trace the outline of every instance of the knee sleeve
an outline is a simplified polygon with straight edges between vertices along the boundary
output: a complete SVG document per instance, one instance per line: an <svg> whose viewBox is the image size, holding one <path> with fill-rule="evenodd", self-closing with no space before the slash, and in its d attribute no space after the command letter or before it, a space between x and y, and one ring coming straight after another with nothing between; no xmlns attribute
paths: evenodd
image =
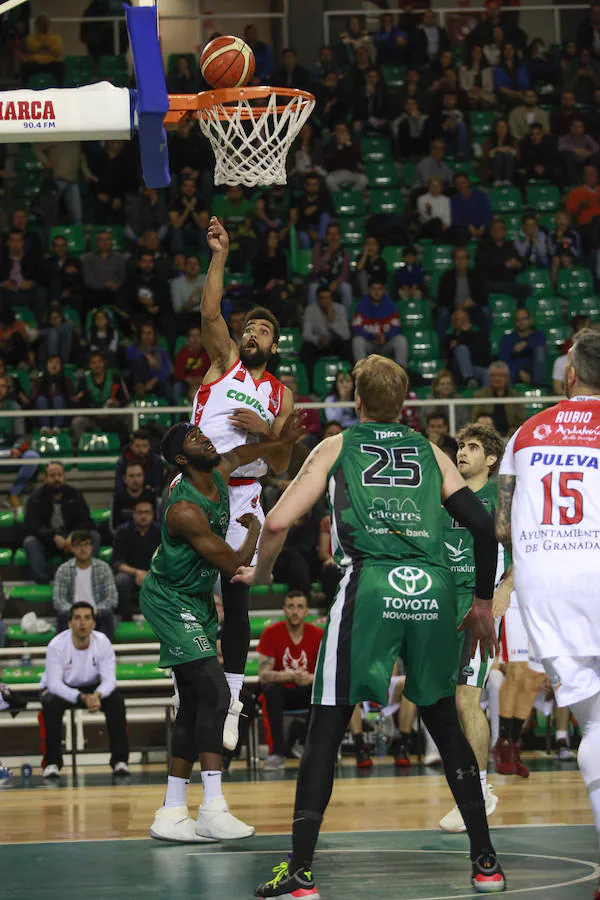
<svg viewBox="0 0 600 900"><path fill-rule="evenodd" d="M206 659L192 661L175 667L176 677L182 705L181 687L184 683L192 695L196 713L194 726L195 744L198 753L208 753L221 754L224 723L229 707L230 693L223 670L216 657L211 657Z"/></svg>
<svg viewBox="0 0 600 900"><path fill-rule="evenodd" d="M187 682L182 678L177 676L177 666L175 672L176 685L179 696L179 706L172 733L171 750L172 757L185 760L193 764L198 759L198 750L196 742L196 732L197 704L196 697Z"/></svg>
<svg viewBox="0 0 600 900"><path fill-rule="evenodd" d="M249 589L246 585L239 583L234 584L222 576L222 595L224 615L221 643L225 672L243 674L245 669L250 639L250 628L248 610Z"/></svg>

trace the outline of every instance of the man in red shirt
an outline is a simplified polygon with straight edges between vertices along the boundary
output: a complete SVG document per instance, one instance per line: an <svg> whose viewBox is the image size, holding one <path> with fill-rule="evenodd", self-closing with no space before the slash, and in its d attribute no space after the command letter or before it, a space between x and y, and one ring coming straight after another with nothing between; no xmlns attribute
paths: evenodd
<svg viewBox="0 0 600 900"><path fill-rule="evenodd" d="M210 366L210 359L202 344L200 325L189 327L186 344L176 354L174 366L175 394L177 402L187 398L191 400L201 384L204 377Z"/></svg>
<svg viewBox="0 0 600 900"><path fill-rule="evenodd" d="M283 726L283 710L309 709L311 702L312 687L319 649L323 634L322 629L304 621L308 611L307 597L301 591L289 591L283 603L284 620L267 627L263 633L258 645L259 661L259 676L272 738L272 751L264 761L262 768L269 771L284 768L286 753Z"/></svg>
<svg viewBox="0 0 600 900"><path fill-rule="evenodd" d="M572 189L567 197L566 210L570 215L579 229L582 241L586 250L595 249L597 244L598 232L598 224L600 220L600 186L598 182L598 169L593 165L586 165L583 170L583 184Z"/></svg>

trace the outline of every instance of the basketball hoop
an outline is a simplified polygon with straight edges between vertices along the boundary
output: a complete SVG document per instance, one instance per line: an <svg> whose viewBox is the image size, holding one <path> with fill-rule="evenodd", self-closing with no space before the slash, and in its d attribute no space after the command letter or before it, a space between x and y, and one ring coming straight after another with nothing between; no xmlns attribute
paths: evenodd
<svg viewBox="0 0 600 900"><path fill-rule="evenodd" d="M315 98L311 93L295 89L259 86L206 91L198 95L170 95L170 110L165 119L165 124L173 124L184 116L192 114L198 119L203 134L210 140L215 156L215 184L255 186L286 183L286 158L291 145L314 108Z"/></svg>

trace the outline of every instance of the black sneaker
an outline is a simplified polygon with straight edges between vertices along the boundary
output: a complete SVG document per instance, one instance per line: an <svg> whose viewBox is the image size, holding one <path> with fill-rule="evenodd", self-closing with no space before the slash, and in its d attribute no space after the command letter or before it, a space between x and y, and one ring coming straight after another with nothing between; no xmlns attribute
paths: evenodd
<svg viewBox="0 0 600 900"><path fill-rule="evenodd" d="M411 762L409 754L409 750L407 742L399 739L394 748L395 766L399 768L407 768L411 767Z"/></svg>
<svg viewBox="0 0 600 900"><path fill-rule="evenodd" d="M356 760L356 764L357 768L362 769L370 769L374 766L369 751L363 746L362 748L355 751Z"/></svg>
<svg viewBox="0 0 600 900"><path fill-rule="evenodd" d="M287 860L273 868L274 879L259 885L255 888L255 897L263 899L277 897L287 900L321 900L319 895L310 870L299 870L290 876Z"/></svg>
<svg viewBox="0 0 600 900"><path fill-rule="evenodd" d="M472 872L471 883L476 892L481 893L488 893L503 892L506 888L506 880L502 869L494 852L489 852L479 856L472 864Z"/></svg>

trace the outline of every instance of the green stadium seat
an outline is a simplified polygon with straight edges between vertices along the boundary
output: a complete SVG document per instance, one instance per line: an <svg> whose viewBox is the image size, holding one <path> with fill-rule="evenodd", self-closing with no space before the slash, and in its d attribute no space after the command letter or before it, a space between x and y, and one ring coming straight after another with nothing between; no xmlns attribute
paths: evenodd
<svg viewBox="0 0 600 900"><path fill-rule="evenodd" d="M65 432L54 435L41 435L32 439L31 444L32 448L39 453L41 457L50 458L62 456L73 456L73 449L70 434Z"/></svg>
<svg viewBox="0 0 600 900"><path fill-rule="evenodd" d="M439 342L436 332L432 329L422 329L410 330L406 329L405 334L409 347L409 359L411 363L417 360L437 360L439 357Z"/></svg>
<svg viewBox="0 0 600 900"><path fill-rule="evenodd" d="M576 315L587 315L592 319L596 319L600 318L600 297L596 295L583 296L575 295L571 295L568 299L568 317L571 318Z"/></svg>
<svg viewBox="0 0 600 900"><path fill-rule="evenodd" d="M532 207L538 213L543 213L553 212L559 209L561 204L561 196L559 188L552 184L529 184L527 188L526 199L527 205Z"/></svg>
<svg viewBox="0 0 600 900"><path fill-rule="evenodd" d="M248 659L246 663L244 675L247 677L254 677L258 676L259 663L258 659Z"/></svg>
<svg viewBox="0 0 600 900"><path fill-rule="evenodd" d="M469 178L472 185L476 185L480 184L480 179L475 169L475 164L471 161L461 160L457 160L447 161L448 165L455 174L459 172L466 174Z"/></svg>
<svg viewBox="0 0 600 900"><path fill-rule="evenodd" d="M398 215L402 214L404 206L403 197L400 188L389 190L376 190L370 192L370 211L371 215Z"/></svg>
<svg viewBox="0 0 600 900"><path fill-rule="evenodd" d="M95 251L96 247L96 237L99 232L109 232L112 234L113 242L113 250L121 252L125 250L125 240L124 227L116 225L104 226L95 225L90 230L90 248Z"/></svg>
<svg viewBox="0 0 600 900"><path fill-rule="evenodd" d="M336 357L322 357L316 361L313 377L313 385L314 393L322 397L331 392L335 383L338 371L351 371L352 367L350 363L343 361Z"/></svg>
<svg viewBox="0 0 600 900"><path fill-rule="evenodd" d="M16 549L13 555L12 564L18 567L23 567L27 565L27 558L25 550L21 547Z"/></svg>
<svg viewBox="0 0 600 900"><path fill-rule="evenodd" d="M406 66L381 65L381 76L384 83L388 89L393 90L400 89L403 85L405 81Z"/></svg>
<svg viewBox="0 0 600 900"><path fill-rule="evenodd" d="M513 329L509 327L498 326L500 327L493 327L490 332L489 336L491 353L493 357L498 357L500 341L505 334L510 333Z"/></svg>
<svg viewBox="0 0 600 900"><path fill-rule="evenodd" d="M82 226L54 226L50 227L49 246L51 250L53 239L57 237L64 237L67 242L68 252L74 256L78 256L84 253L86 249L86 239L84 230Z"/></svg>
<svg viewBox="0 0 600 900"><path fill-rule="evenodd" d="M116 663L116 673L117 681L137 681L150 679L157 680L167 680L171 683L171 675L167 669L163 669L152 663Z"/></svg>
<svg viewBox="0 0 600 900"><path fill-rule="evenodd" d="M516 391L524 397L530 400L524 404L525 414L529 417L539 412L548 406L548 403L541 402L541 398L548 396L548 391L546 388L517 383L513 386ZM531 398L540 398L536 400Z"/></svg>
<svg viewBox="0 0 600 900"><path fill-rule="evenodd" d="M547 296L553 293L552 285L548 271L540 268L529 268L517 275L517 282L521 284L529 285L531 288L535 297Z"/></svg>
<svg viewBox="0 0 600 900"><path fill-rule="evenodd" d="M453 259L454 247L451 245L433 245L425 247L422 258L422 266L427 274L441 274L453 266Z"/></svg>
<svg viewBox="0 0 600 900"><path fill-rule="evenodd" d="M93 78L93 59L89 56L77 56L74 55L65 57L65 86L77 86L90 83Z"/></svg>
<svg viewBox="0 0 600 900"><path fill-rule="evenodd" d="M273 623L274 619L269 616L265 617L258 617L250 615L250 633L252 639L259 639L266 627L267 627Z"/></svg>
<svg viewBox="0 0 600 900"><path fill-rule="evenodd" d="M396 165L392 162L384 162L380 163L370 163L365 166L365 172L368 182L369 188L383 188L388 189L396 187L399 183Z"/></svg>
<svg viewBox="0 0 600 900"><path fill-rule="evenodd" d="M515 211L521 209L522 205L521 195L519 189L513 186L496 186L491 188L489 195L489 199L494 213L510 213Z"/></svg>
<svg viewBox="0 0 600 900"><path fill-rule="evenodd" d="M31 144L24 143L18 145L18 151L16 167L18 173L29 171L36 171L40 173L44 170L44 166L43 162L35 157L34 150Z"/></svg>
<svg viewBox="0 0 600 900"><path fill-rule="evenodd" d="M3 670L0 680L6 685L39 684L45 670L45 666L30 666L26 667L19 666L15 667L8 667Z"/></svg>
<svg viewBox="0 0 600 900"><path fill-rule="evenodd" d="M292 273L299 276L306 277L310 276L312 269L312 249L298 249L293 253L291 255L291 265Z"/></svg>
<svg viewBox="0 0 600 900"><path fill-rule="evenodd" d="M381 162L392 159L392 149L390 143L386 137L378 135L368 135L361 139L360 144L361 157L364 163Z"/></svg>
<svg viewBox="0 0 600 900"><path fill-rule="evenodd" d="M271 593L281 595L285 595L289 591L290 587L288 583L274 582L270 586Z"/></svg>
<svg viewBox="0 0 600 900"><path fill-rule="evenodd" d="M337 217L352 216L361 216L365 214L365 205L362 193L357 190L350 190L348 191L340 190L332 192L332 197L334 205L335 211Z"/></svg>
<svg viewBox="0 0 600 900"><path fill-rule="evenodd" d="M395 271L404 264L404 247L392 246L387 246L382 249L381 255L387 265L391 277Z"/></svg>
<svg viewBox="0 0 600 900"><path fill-rule="evenodd" d="M498 327L506 325L514 326L514 316L517 306L516 300L514 298L504 294L499 294L491 293L488 298L488 304L493 321L494 327Z"/></svg>
<svg viewBox="0 0 600 900"><path fill-rule="evenodd" d="M101 546L98 555L99 559L110 564L112 562L113 554L113 548L110 546Z"/></svg>
<svg viewBox="0 0 600 900"><path fill-rule="evenodd" d="M562 270L559 274L557 288L557 293L568 298L575 296L587 295L591 295L594 290L593 278L590 270L581 266L570 269Z"/></svg>
<svg viewBox="0 0 600 900"><path fill-rule="evenodd" d="M342 241L345 247L358 247L362 248L365 238L365 228L364 219L358 219L342 218L338 221L342 234Z"/></svg>
<svg viewBox="0 0 600 900"><path fill-rule="evenodd" d="M301 395L309 395L310 389L306 367L302 362L288 359L280 359L277 369L277 377L281 379L285 375L296 378L298 385L298 393Z"/></svg>
<svg viewBox="0 0 600 900"><path fill-rule="evenodd" d="M543 330L546 326L563 324L561 308L560 302L558 298L553 296L535 296L526 299L525 305L532 317L536 326Z"/></svg>
<svg viewBox="0 0 600 900"><path fill-rule="evenodd" d="M14 526L15 518L14 513L9 510L0 510L0 528L11 528Z"/></svg>
<svg viewBox="0 0 600 900"><path fill-rule="evenodd" d="M545 331L546 335L547 348L549 353L562 354L563 345L571 336L571 329L566 325L549 326Z"/></svg>
<svg viewBox="0 0 600 900"><path fill-rule="evenodd" d="M506 228L508 238L512 240L519 235L522 227L522 218L520 214L509 213L498 216L504 223Z"/></svg>
<svg viewBox="0 0 600 900"><path fill-rule="evenodd" d="M110 520L110 508L94 508L89 511L94 524L99 525L106 523Z"/></svg>
<svg viewBox="0 0 600 900"><path fill-rule="evenodd" d="M25 584L13 585L10 590L9 595L11 600L20 600L25 601L30 604L41 603L46 603L52 601L52 585Z"/></svg>
<svg viewBox="0 0 600 900"><path fill-rule="evenodd" d="M280 337L277 349L279 354L284 356L295 355L299 353L301 347L302 341L301 331L296 328L281 328Z"/></svg>
<svg viewBox="0 0 600 900"><path fill-rule="evenodd" d="M79 440L78 449L78 455L82 457L89 456L119 456L120 452L120 440L118 435L112 432L100 433L84 433ZM109 471L114 470L114 463L86 463L82 461L78 463L78 468L83 471Z"/></svg>
<svg viewBox="0 0 600 900"><path fill-rule="evenodd" d="M33 90L45 90L45 89L57 87L57 82L55 77L49 73L36 73L38 74L31 75L28 80L28 87Z"/></svg>
<svg viewBox="0 0 600 900"><path fill-rule="evenodd" d="M431 313L428 300L422 299L420 300L412 299L411 300L398 302L397 306L403 328L410 329L431 329Z"/></svg>
<svg viewBox="0 0 600 900"><path fill-rule="evenodd" d="M417 163L415 162L405 162L402 166L402 181L403 185L410 188L414 181L415 174Z"/></svg>
<svg viewBox="0 0 600 900"><path fill-rule="evenodd" d="M484 110L480 111L474 110L470 112L470 119L471 131L473 136L482 137L489 136L493 130L496 117L496 112Z"/></svg>
<svg viewBox="0 0 600 900"><path fill-rule="evenodd" d="M38 324L33 312L29 307L16 305L12 307L16 320L22 322L26 325L37 330Z"/></svg>
<svg viewBox="0 0 600 900"><path fill-rule="evenodd" d="M0 548L0 567L6 567L12 564L13 551L9 548Z"/></svg>
<svg viewBox="0 0 600 900"><path fill-rule="evenodd" d="M34 646L46 646L53 638L56 634L56 630L53 625L46 633L28 633L24 632L19 625L10 625L6 631L6 637L8 642Z"/></svg>
<svg viewBox="0 0 600 900"><path fill-rule="evenodd" d="M72 307L66 306L62 308L65 318L77 331L81 331L82 325L80 315L78 311ZM65 364L72 366L74 371L76 370L76 364ZM66 372L66 365L65 370Z"/></svg>
<svg viewBox="0 0 600 900"><path fill-rule="evenodd" d="M156 637L150 625L144 620L137 620L118 623L114 633L114 643L152 642L156 641Z"/></svg>
<svg viewBox="0 0 600 900"><path fill-rule="evenodd" d="M170 405L165 398L149 394L143 399L137 399L133 401L133 406L147 411L139 415L139 427L144 428L150 423L155 423L162 427L169 428L172 423L171 415L167 413L161 413L157 411L161 408Z"/></svg>
<svg viewBox="0 0 600 900"><path fill-rule="evenodd" d="M101 56L98 65L98 70L97 75L99 81L107 81L118 87L129 87L129 78L127 68L127 63L125 57L116 55L112 56Z"/></svg>
<svg viewBox="0 0 600 900"><path fill-rule="evenodd" d="M421 377L430 382L432 382L438 373L444 366L442 362L438 359L415 359L410 361L410 367L421 375Z"/></svg>

